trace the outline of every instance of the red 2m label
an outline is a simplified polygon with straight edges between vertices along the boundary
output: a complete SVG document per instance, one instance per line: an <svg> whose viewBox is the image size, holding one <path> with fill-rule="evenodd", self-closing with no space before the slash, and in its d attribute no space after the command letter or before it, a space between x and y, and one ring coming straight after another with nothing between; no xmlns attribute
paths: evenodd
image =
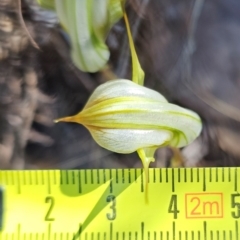
<svg viewBox="0 0 240 240"><path fill-rule="evenodd" d="M223 193L189 193L185 194L185 210L186 218L223 218Z"/></svg>

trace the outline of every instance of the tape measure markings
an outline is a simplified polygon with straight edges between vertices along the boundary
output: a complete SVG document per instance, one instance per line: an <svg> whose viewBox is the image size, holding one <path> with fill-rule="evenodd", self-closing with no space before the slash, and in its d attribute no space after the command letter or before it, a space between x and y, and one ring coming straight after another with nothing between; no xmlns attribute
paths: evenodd
<svg viewBox="0 0 240 240"><path fill-rule="evenodd" d="M162 230L158 231L145 231L145 223L141 221L141 225L138 231L132 232L133 231L125 232L114 231L112 222L109 223L109 229L108 234L106 231L98 232L100 231L92 232L87 232L83 233L81 224L79 224L79 231L75 234L67 231L65 232L59 232L57 233L52 231L52 223L48 223L45 233L36 233L32 232L24 233L21 232L21 224L18 224L17 227L16 234L12 233L7 233L5 239L15 239L15 235L18 240L22 239L24 240L28 239L43 240L50 240L55 239L64 240L62 239L71 240L75 240L80 239L89 240L89 235L91 236L91 240L97 239L98 240L107 240L105 239L114 240L112 239L120 240L120 239L124 240L128 239L129 240L133 239L136 240L158 240L156 239L165 240L239 240L239 228L238 221L235 221L235 227L234 234L232 230L227 231L225 230L209 230L207 221L203 221L202 226L202 230L188 230L183 231L181 230L177 230L176 222L172 222L171 232ZM122 239L120 235L120 234L122 234ZM35 235L35 238L32 237ZM232 237L235 236L235 238Z"/></svg>
<svg viewBox="0 0 240 240"><path fill-rule="evenodd" d="M156 209L155 213L165 216L167 222L170 214L174 220L171 223L171 229L162 229L160 232L153 229L149 230L149 220L140 222L138 230L128 231L122 230L125 238L127 239L137 233L140 240L156 239L171 240L178 240L190 238L199 236L206 240L218 239L221 240L240 240L239 235L240 203L240 195L238 191L238 176L240 172L239 168L210 168L206 169L150 169L149 173L150 193L152 196L150 200L154 202L155 198L161 199L160 206L154 205ZM71 206L71 199L76 202L76 197L81 197L86 195L86 193L91 194L93 190L105 185L105 189L101 199L95 203L102 206L94 217L90 212L91 218L87 226L82 223L78 231L73 232L68 229L60 233L63 237L72 236L77 240L80 236L75 233L81 231L86 238L88 240L92 237L96 240L96 232L89 233L87 229L89 224L93 222L95 217L97 218L102 210L109 206L111 215L113 199L117 199L117 204L115 207L120 215L124 212L128 213L132 211L135 213L135 218L130 219L137 222L141 220L139 213L147 215L148 208L143 205L138 205L143 208L138 213L135 207L137 203L131 203L132 200L125 194L135 194L144 192L145 178L142 169L122 169L118 170L72 170L16 171L0 171L0 182L6 190L7 196L6 200L7 206L15 202L9 196L14 196L18 199L33 197L29 193L35 188L39 189L41 196L45 197L45 203L38 205L48 210L45 214L45 221L49 222L45 231L42 236L47 240L54 235L57 239L61 239L57 232L55 222L59 221L59 202L62 198L68 204L64 207L71 209L76 205ZM12 232L4 232L0 233L0 240L3 235L9 239L16 235L15 231L20 237L16 239L22 240L25 233L27 240L30 238L30 233L33 238L35 233L26 231L26 227L24 218L22 223L16 223L17 229ZM118 224L114 225L119 221L117 216L117 221L112 218L107 230L98 232L97 236L103 239L116 239L117 233L121 231ZM181 223L183 221L191 227L194 222L193 218L199 219L199 217L203 219L211 218L202 222L202 229L196 226L188 231ZM222 229L214 223L213 218L219 218L224 224ZM138 201L144 198L144 194L131 196ZM101 195L93 194L96 201ZM160 221L158 214L153 223ZM119 233L119 240L124 238L122 233ZM164 191L161 195L153 191ZM169 215L164 214L167 206ZM76 212L73 216L76 218L78 207L76 207ZM52 217L52 212L58 216ZM25 207L28 207L29 198ZM187 220L188 213L191 219ZM56 202L56 206L52 200L53 198ZM60 188L62 194L58 193ZM106 197L110 199L107 203ZM44 225L43 221L38 223ZM182 227L186 230L181 231ZM184 210L187 211L184 215ZM103 225L107 226L105 222Z"/></svg>
<svg viewBox="0 0 240 240"><path fill-rule="evenodd" d="M8 171L7 174L4 174L4 180L7 185L16 185L18 193L21 194L21 187L27 184L32 185L39 185L38 175L39 175L37 171L27 171L26 169L25 173L20 176L18 171ZM76 178L79 180L79 194L83 190L81 185L82 181L80 181L81 177L81 170L78 171L78 174L75 174L74 169L71 177L72 181L69 183L69 172L70 171L66 170L67 173L65 178L65 182L62 182L62 177L60 183L56 179L56 174L55 170L42 170L41 173L41 185L45 185L45 178L48 184L48 192L51 192L51 185L61 184L59 185L68 184L75 184ZM104 173L104 180L100 179L99 175L101 170L91 170L91 179L90 184L101 184L106 182L106 177ZM214 182L219 182L218 173L218 169L209 168L209 183L213 182L212 176L213 176L212 172L215 170L215 178ZM153 180L151 182L151 177L149 177L149 182L156 183L156 175L160 174L159 175L159 182L163 182L162 179L162 169L158 169L159 174L156 174L156 170L154 168L152 176ZM238 179L237 168L235 168L233 172L234 172L234 191L237 191L238 187ZM203 175L202 179L203 183L203 191L207 191L206 175L204 167L203 169ZM171 169L171 173L172 191L175 191L175 173L173 169ZM179 167L177 174L178 183L182 182L181 179L181 170ZM141 191L144 191L144 183L142 171L141 169ZM84 183L86 186L89 182L87 178L89 176L85 170L84 175L85 180ZM117 184L121 182L119 182L119 171L116 171L115 183ZM121 170L122 172L122 183L124 184L126 179L125 172ZM190 173L190 182L194 182L194 177L191 168ZM169 181L169 171L165 172L166 183L170 182ZM184 182L188 182L186 171L186 169L182 169L184 170ZM229 177L227 182L231 182L231 169L228 168ZM128 171L128 179L127 183L132 183L131 175ZM199 170L197 168L197 182L200 182ZM222 176L221 182L225 182L224 170ZM110 176L110 180L112 177L112 172L110 169ZM92 176L97 175L96 179ZM64 173L65 169L60 172ZM136 180L136 173L135 175L135 182ZM111 192L114 190L112 188ZM34 173L34 176L31 174Z"/></svg>

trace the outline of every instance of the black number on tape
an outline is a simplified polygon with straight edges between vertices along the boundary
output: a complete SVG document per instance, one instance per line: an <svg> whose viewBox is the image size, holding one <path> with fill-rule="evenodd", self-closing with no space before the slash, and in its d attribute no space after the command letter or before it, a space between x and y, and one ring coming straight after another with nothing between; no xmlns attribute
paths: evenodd
<svg viewBox="0 0 240 240"><path fill-rule="evenodd" d="M113 204L109 207L112 209L112 213L111 214L109 213L106 214L108 220L114 220L116 217L116 199L114 195L109 195L106 200L107 202L111 202Z"/></svg>
<svg viewBox="0 0 240 240"><path fill-rule="evenodd" d="M236 194L231 194L231 207L235 209L236 210L231 212L233 213L231 213L233 218L240 218L240 194L238 193Z"/></svg>
<svg viewBox="0 0 240 240"><path fill-rule="evenodd" d="M45 203L50 203L50 205L47 212L45 217L45 221L54 221L55 219L50 217L50 215L53 209L55 202L53 197L49 196L45 198Z"/></svg>
<svg viewBox="0 0 240 240"><path fill-rule="evenodd" d="M177 219L177 214L180 212L177 208L177 195L173 194L171 197L169 206L168 211L168 213L173 213L174 219Z"/></svg>

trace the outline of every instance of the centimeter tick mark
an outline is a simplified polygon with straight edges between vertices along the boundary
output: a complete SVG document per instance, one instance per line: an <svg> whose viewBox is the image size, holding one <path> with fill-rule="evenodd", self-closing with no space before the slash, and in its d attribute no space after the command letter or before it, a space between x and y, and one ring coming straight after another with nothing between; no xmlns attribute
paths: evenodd
<svg viewBox="0 0 240 240"><path fill-rule="evenodd" d="M103 173L103 180L105 184L106 182L106 172L104 168Z"/></svg>
<svg viewBox="0 0 240 240"><path fill-rule="evenodd" d="M182 181L181 180L181 170L182 169L178 168L178 182Z"/></svg>
<svg viewBox="0 0 240 240"><path fill-rule="evenodd" d="M123 168L122 170L122 183L126 182L125 181L125 172Z"/></svg>
<svg viewBox="0 0 240 240"><path fill-rule="evenodd" d="M179 232L179 240L181 240L182 239L181 232L180 230Z"/></svg>
<svg viewBox="0 0 240 240"><path fill-rule="evenodd" d="M226 240L226 232L227 231L223 230L223 240Z"/></svg>
<svg viewBox="0 0 240 240"><path fill-rule="evenodd" d="M48 226L48 240L51 240L51 223L49 223Z"/></svg>
<svg viewBox="0 0 240 240"><path fill-rule="evenodd" d="M197 182L199 182L199 168L197 168Z"/></svg>
<svg viewBox="0 0 240 240"><path fill-rule="evenodd" d="M155 170L157 169L153 168L153 181L155 184L156 180L156 171Z"/></svg>
<svg viewBox="0 0 240 240"><path fill-rule="evenodd" d="M175 225L175 221L173 221L172 226L173 239L171 240L175 240L176 229Z"/></svg>
<svg viewBox="0 0 240 240"><path fill-rule="evenodd" d="M210 240L213 240L213 231L211 229L210 234Z"/></svg>
<svg viewBox="0 0 240 240"><path fill-rule="evenodd" d="M91 184L95 183L94 182L93 171L93 169L90 170L91 180Z"/></svg>
<svg viewBox="0 0 240 240"><path fill-rule="evenodd" d="M201 240L201 233L202 232L198 231L198 240ZM205 239L204 238L204 240L205 240Z"/></svg>
<svg viewBox="0 0 240 240"><path fill-rule="evenodd" d="M75 180L76 174L75 176L75 171L73 170L71 171L72 175L72 183L74 186L76 181Z"/></svg>
<svg viewBox="0 0 240 240"><path fill-rule="evenodd" d="M69 180L68 171L67 170L63 171L65 172L66 184L68 185L69 184Z"/></svg>
<svg viewBox="0 0 240 240"><path fill-rule="evenodd" d="M194 240L194 231L191 231L191 240Z"/></svg>
<svg viewBox="0 0 240 240"><path fill-rule="evenodd" d="M239 240L239 235L238 226L238 222L236 219L235 224L235 230L236 240Z"/></svg>
<svg viewBox="0 0 240 240"><path fill-rule="evenodd" d="M162 180L162 168L160 168L159 171L159 181L161 184Z"/></svg>
<svg viewBox="0 0 240 240"><path fill-rule="evenodd" d="M216 170L215 175L215 181L218 182L218 168L214 169Z"/></svg>
<svg viewBox="0 0 240 240"><path fill-rule="evenodd" d="M85 168L84 172L84 176L85 184L89 183L88 182L87 175L87 170Z"/></svg>
<svg viewBox="0 0 240 240"><path fill-rule="evenodd" d="M168 174L169 168L166 168L165 171L166 183L168 183Z"/></svg>
<svg viewBox="0 0 240 240"><path fill-rule="evenodd" d="M204 240L207 240L207 222L205 221L204 220L203 225L204 233L203 231L204 234Z"/></svg>
<svg viewBox="0 0 240 240"><path fill-rule="evenodd" d="M203 170L203 191L206 191L206 177L205 168L201 169Z"/></svg>
<svg viewBox="0 0 240 240"><path fill-rule="evenodd" d="M228 168L228 182L231 182L231 168Z"/></svg>
<svg viewBox="0 0 240 240"><path fill-rule="evenodd" d="M224 174L225 176L224 172L225 173L224 168L222 168L222 169L222 182L226 181L225 180Z"/></svg>
<svg viewBox="0 0 240 240"><path fill-rule="evenodd" d="M129 168L128 171L128 182L131 183L131 172Z"/></svg>
<svg viewBox="0 0 240 240"><path fill-rule="evenodd" d="M191 168L190 171L190 181L193 182L193 168Z"/></svg>
<svg viewBox="0 0 240 240"><path fill-rule="evenodd" d="M141 169L141 192L144 192L143 179L143 169Z"/></svg>
<svg viewBox="0 0 240 240"><path fill-rule="evenodd" d="M111 194L113 190L112 179L112 169L110 169L110 182L109 186L110 190L110 192Z"/></svg>
<svg viewBox="0 0 240 240"><path fill-rule="evenodd" d="M237 187L238 189L237 182L237 168L235 168L234 171L234 191L238 192L237 191Z"/></svg>
<svg viewBox="0 0 240 240"><path fill-rule="evenodd" d="M78 170L78 192L81 193L82 193L82 189L81 180L81 170Z"/></svg>
<svg viewBox="0 0 240 240"><path fill-rule="evenodd" d="M135 167L134 172L135 182L137 182L137 169Z"/></svg>
<svg viewBox="0 0 240 240"><path fill-rule="evenodd" d="M212 168L210 168L209 171L209 182L212 182Z"/></svg>
<svg viewBox="0 0 240 240"><path fill-rule="evenodd" d="M112 240L113 230L113 224L114 223L110 222L110 240Z"/></svg>
<svg viewBox="0 0 240 240"><path fill-rule="evenodd" d="M172 168L172 192L175 192L175 187L174 174L174 168Z"/></svg>
<svg viewBox="0 0 240 240"><path fill-rule="evenodd" d="M144 222L141 222L141 240L144 240Z"/></svg>
<svg viewBox="0 0 240 240"><path fill-rule="evenodd" d="M101 183L100 182L99 169L97 169L97 184Z"/></svg>
<svg viewBox="0 0 240 240"><path fill-rule="evenodd" d="M188 169L184 168L184 181L186 184L187 180L187 170Z"/></svg>
<svg viewBox="0 0 240 240"><path fill-rule="evenodd" d="M115 172L116 170L116 183L118 183L118 170L116 168Z"/></svg>
<svg viewBox="0 0 240 240"><path fill-rule="evenodd" d="M47 188L48 194L51 194L51 188L50 177L50 173L51 172L47 171L47 184L48 190Z"/></svg>

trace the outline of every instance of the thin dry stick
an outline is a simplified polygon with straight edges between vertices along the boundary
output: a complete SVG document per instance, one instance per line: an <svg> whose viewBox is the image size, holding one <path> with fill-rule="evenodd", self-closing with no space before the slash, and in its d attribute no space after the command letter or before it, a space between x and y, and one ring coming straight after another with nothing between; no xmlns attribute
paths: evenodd
<svg viewBox="0 0 240 240"><path fill-rule="evenodd" d="M21 0L17 0L17 11L20 23L23 29L26 33L32 45L39 50L40 50L39 46L37 44L30 34L27 28L22 15L22 9L21 11L22 6L21 5Z"/></svg>

